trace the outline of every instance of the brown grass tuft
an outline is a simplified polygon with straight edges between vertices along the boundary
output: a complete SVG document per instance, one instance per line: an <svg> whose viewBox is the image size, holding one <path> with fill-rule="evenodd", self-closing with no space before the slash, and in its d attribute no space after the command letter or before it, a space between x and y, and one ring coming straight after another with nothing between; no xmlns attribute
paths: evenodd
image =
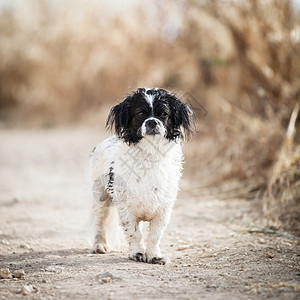
<svg viewBox="0 0 300 300"><path fill-rule="evenodd" d="M300 234L300 217L299 213L300 209L300 150L299 145L295 145L294 141L296 120L299 112L299 103L297 103L292 113L285 140L281 148L278 152L278 157L273 167L264 199L264 211L274 223L278 227L282 227L298 235Z"/></svg>

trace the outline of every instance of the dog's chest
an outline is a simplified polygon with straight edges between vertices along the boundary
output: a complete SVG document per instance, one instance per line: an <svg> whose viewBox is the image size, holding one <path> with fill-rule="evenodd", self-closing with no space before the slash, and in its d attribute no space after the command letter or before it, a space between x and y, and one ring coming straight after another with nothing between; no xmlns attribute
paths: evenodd
<svg viewBox="0 0 300 300"><path fill-rule="evenodd" d="M159 168L154 170L148 170L146 176L138 178L134 176L128 176L127 184L125 187L126 191L125 192L126 196L124 198L126 205L131 212L139 219L146 221L148 221L152 219L158 211L167 206L172 206L175 200L175 196L177 192L178 186L178 181L175 180L170 176L171 174L165 170Z"/></svg>
<svg viewBox="0 0 300 300"><path fill-rule="evenodd" d="M139 218L144 219L151 218L156 211L164 207L173 205L178 191L178 183L181 173L181 148L173 149L174 151L165 156L159 155L147 155L136 153L131 154L127 152L120 154L114 163L113 202L122 202Z"/></svg>

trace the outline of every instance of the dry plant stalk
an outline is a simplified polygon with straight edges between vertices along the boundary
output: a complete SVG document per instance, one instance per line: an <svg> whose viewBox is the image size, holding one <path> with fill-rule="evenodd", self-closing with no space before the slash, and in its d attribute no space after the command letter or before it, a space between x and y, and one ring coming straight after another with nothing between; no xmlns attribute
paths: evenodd
<svg viewBox="0 0 300 300"><path fill-rule="evenodd" d="M279 152L277 161L274 165L264 200L264 212L274 221L276 226L282 226L286 229L292 231L296 234L300 234L300 213L299 215L300 207L300 152L299 145L295 145L294 141L294 137L296 133L296 128L295 126L299 111L299 103L297 103L292 113L287 131L285 140Z"/></svg>

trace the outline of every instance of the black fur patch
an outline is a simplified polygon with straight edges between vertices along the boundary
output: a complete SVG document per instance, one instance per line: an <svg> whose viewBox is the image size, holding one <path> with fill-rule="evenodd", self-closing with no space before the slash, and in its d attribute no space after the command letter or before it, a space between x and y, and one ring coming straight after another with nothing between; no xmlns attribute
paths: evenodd
<svg viewBox="0 0 300 300"><path fill-rule="evenodd" d="M167 132L165 137L169 140L175 141L179 138L188 137L194 132L194 114L192 110L188 105L183 103L174 95L162 89L153 89L147 90L143 88L140 88L133 92L126 97L123 102L113 107L110 111L106 125L106 128L114 132L118 137L122 139L128 144L134 144L140 141L142 137L140 133L140 129L144 121L149 118L152 117L159 119L163 124ZM153 108L148 102L145 97L145 93L153 96Z"/></svg>
<svg viewBox="0 0 300 300"><path fill-rule="evenodd" d="M154 257L147 262L151 264L157 264L164 265L166 264L166 260L167 259L163 258Z"/></svg>
<svg viewBox="0 0 300 300"><path fill-rule="evenodd" d="M112 195L114 191L114 169L113 164L114 166L114 160L113 162L112 160L111 165L109 169L108 178L108 183L107 188L110 195Z"/></svg>

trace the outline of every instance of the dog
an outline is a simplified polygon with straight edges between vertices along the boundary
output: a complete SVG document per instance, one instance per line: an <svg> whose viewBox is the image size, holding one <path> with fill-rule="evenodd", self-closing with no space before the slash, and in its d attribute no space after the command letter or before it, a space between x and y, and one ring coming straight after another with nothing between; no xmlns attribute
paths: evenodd
<svg viewBox="0 0 300 300"><path fill-rule="evenodd" d="M194 113L189 105L182 102L173 94L163 89L154 88L150 89L140 88L131 93L119 104L112 108L107 119L106 128L115 134L111 137L105 140L93 149L90 159L91 178L94 202L93 208L95 231L92 253L105 253L109 251L106 237L108 227L112 225L108 218L112 210L117 211L119 223L123 229L129 245L129 259L141 262L164 265L169 261L162 256L159 245L165 230L170 220L171 213L177 196L179 180L181 176L183 155L181 146L182 142L190 137L194 130ZM139 225L141 221L149 222L149 229L146 248Z"/></svg>

